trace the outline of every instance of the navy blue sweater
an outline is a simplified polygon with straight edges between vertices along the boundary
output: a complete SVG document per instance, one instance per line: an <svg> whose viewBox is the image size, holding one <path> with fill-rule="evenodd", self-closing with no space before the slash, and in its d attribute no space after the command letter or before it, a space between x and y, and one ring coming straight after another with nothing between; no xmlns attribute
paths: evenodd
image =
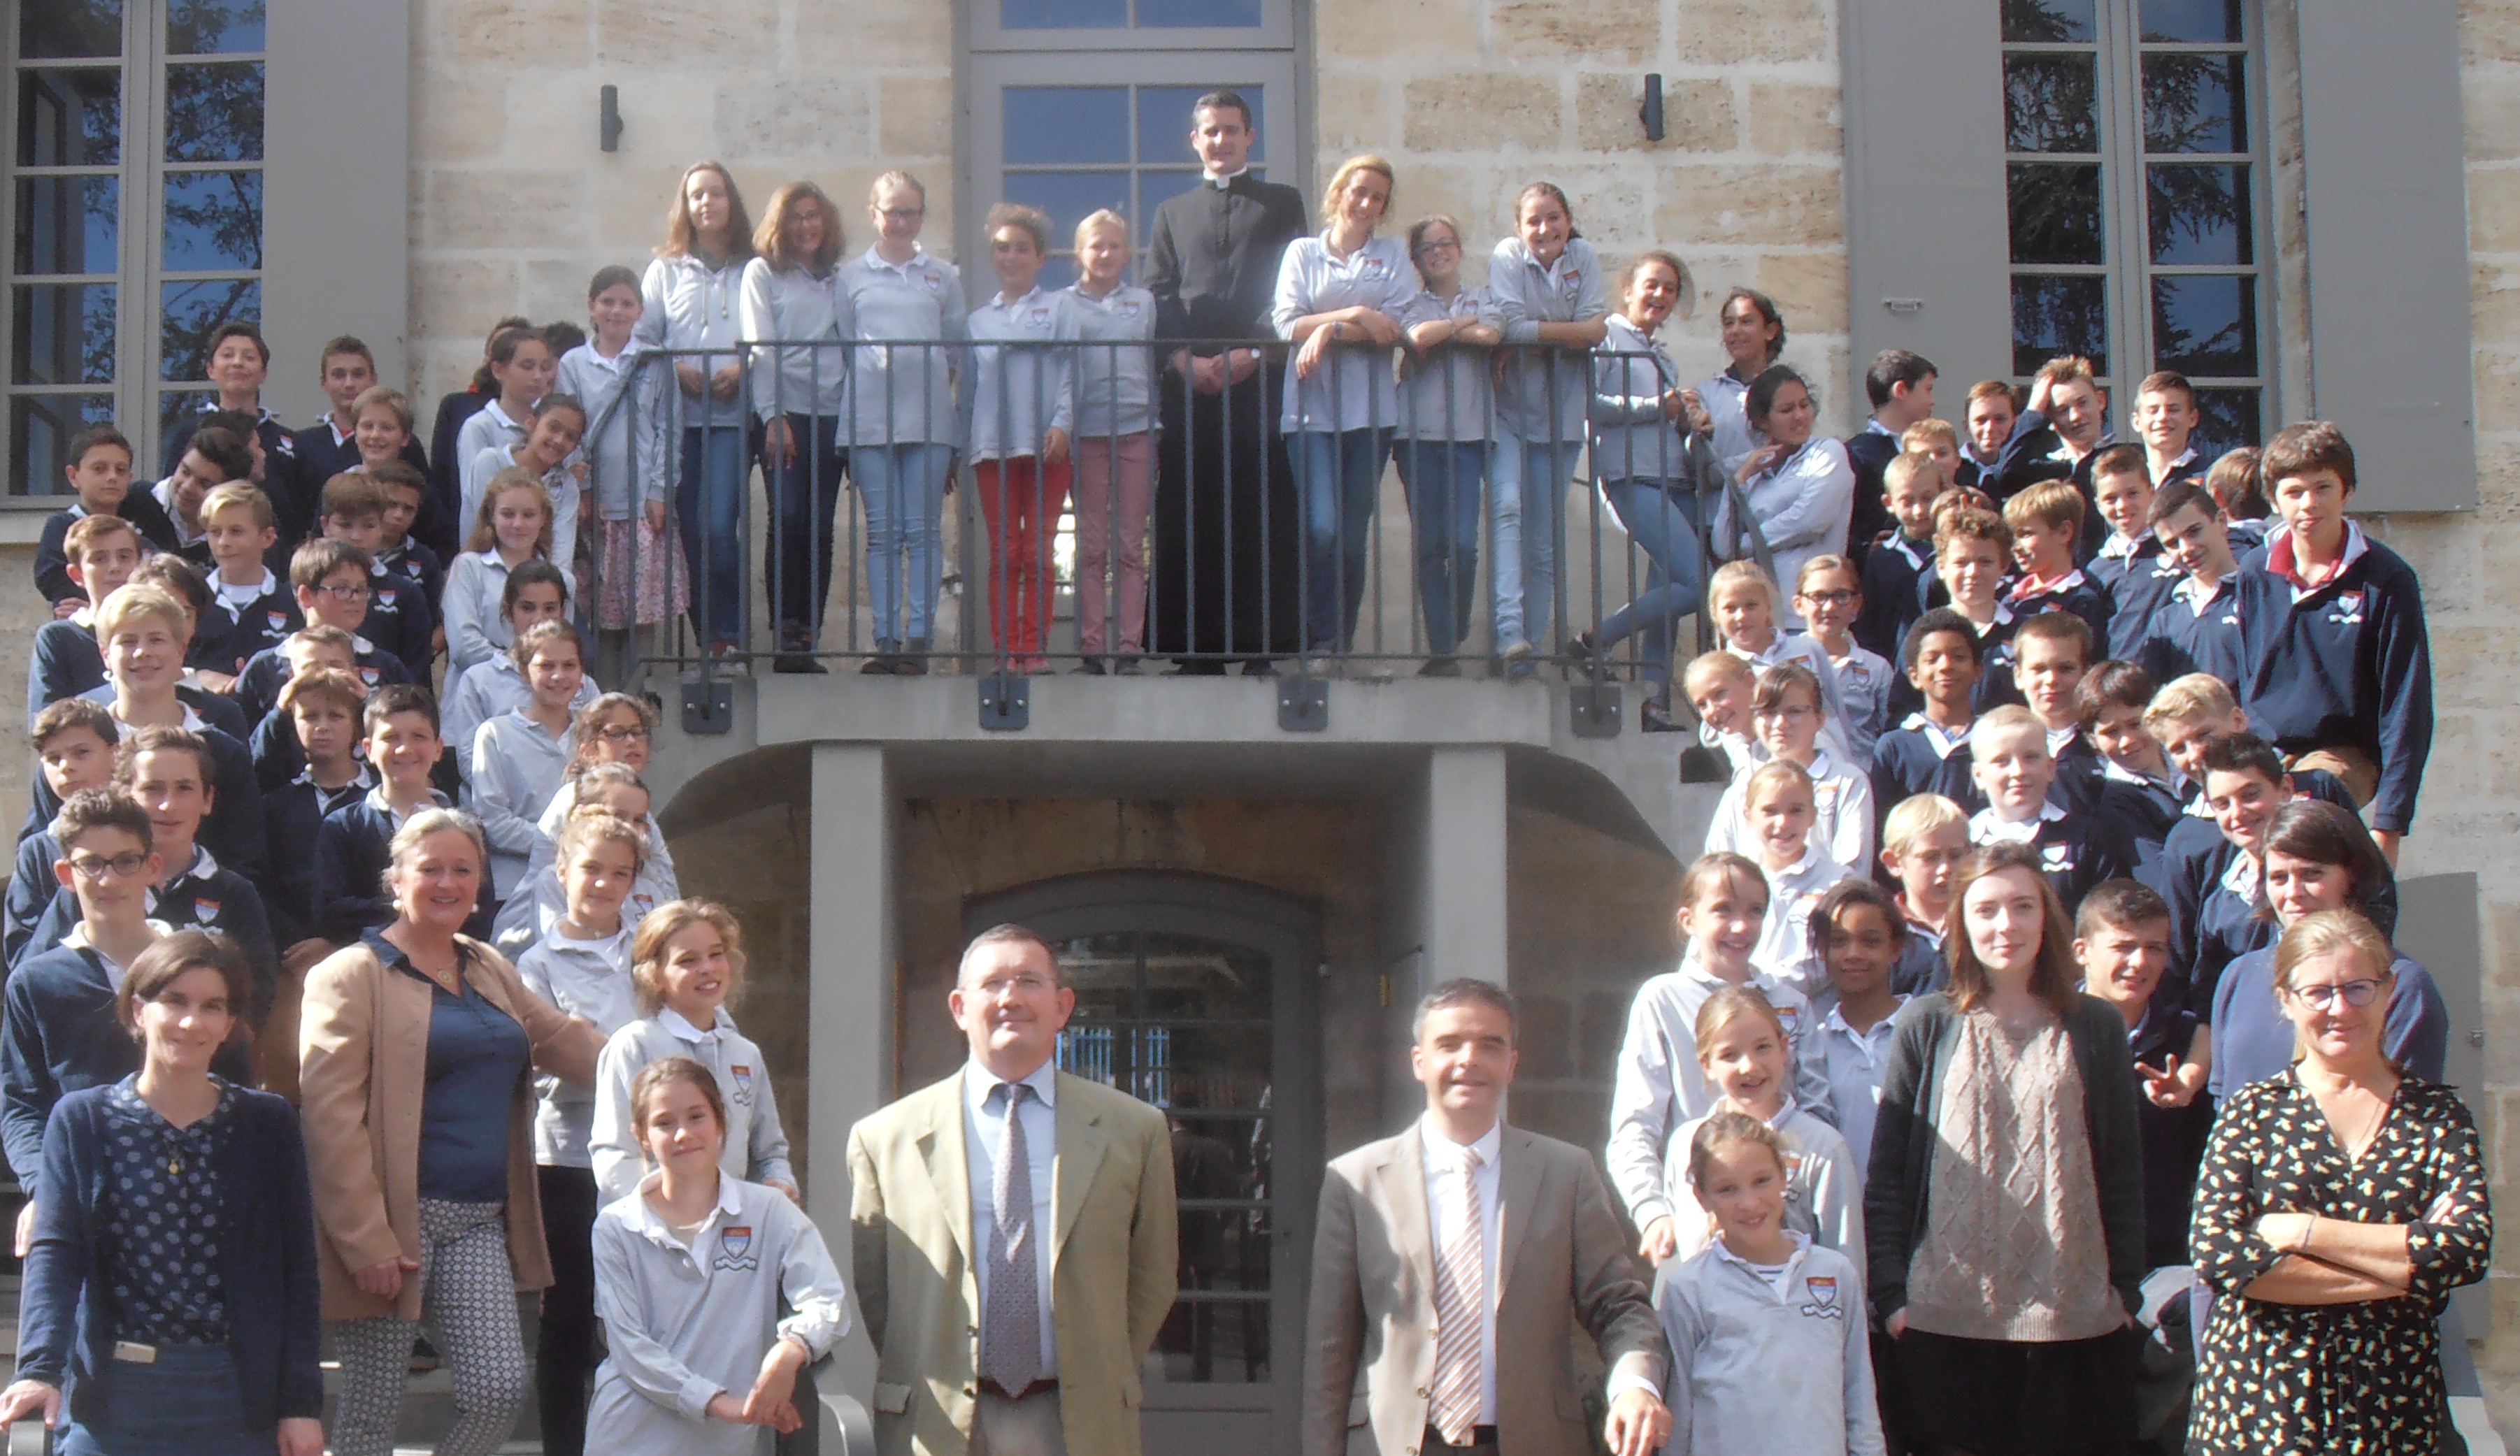
<svg viewBox="0 0 2520 1456"><path fill-rule="evenodd" d="M113 993L101 960L90 949L65 946L29 958L9 977L5 994L5 1021L0 1021L0 1143L29 1199L42 1203L45 1125L57 1103L68 1092L113 1082L141 1070L143 1049L115 1016ZM238 1037L219 1050L213 1069L242 1084L250 1084L252 1068L246 1038Z"/></svg>
<svg viewBox="0 0 2520 1456"><path fill-rule="evenodd" d="M228 1232L220 1241L222 1291L246 1431L268 1432L282 1419L321 1417L320 1295L309 1177L296 1112L279 1096L238 1087L219 1181ZM113 1397L115 1329L112 1287L120 1270L101 1217L111 1169L105 1086L66 1095L42 1140L43 1178L57 1193L41 1202L25 1270L17 1375L61 1387L71 1415L86 1424L96 1421Z"/></svg>
<svg viewBox="0 0 2520 1456"><path fill-rule="evenodd" d="M2292 583L2268 568L2269 553L2289 545L2280 531L2243 560L2237 581L2246 674L2238 694L2255 729L2288 754L2344 744L2370 756L2379 767L2377 791L2369 808L2373 827L2402 833L2410 826L2434 729L2433 689L2426 624L2417 575L2401 556L2367 536L2363 551L2328 584L2294 600Z"/></svg>
<svg viewBox="0 0 2520 1456"><path fill-rule="evenodd" d="M35 634L28 672L27 718L30 730L35 718L50 704L102 686L106 681L103 655L91 628L66 618L44 623Z"/></svg>
<svg viewBox="0 0 2520 1456"><path fill-rule="evenodd" d="M2109 879L2130 876L2134 855L2119 837L2117 827L2096 815L2069 812L2057 817L2043 817L2030 843L2037 849L2044 873L2070 915L2077 910L2089 891Z"/></svg>
<svg viewBox="0 0 2520 1456"><path fill-rule="evenodd" d="M315 858L315 935L339 946L354 943L368 930L391 924L398 913L382 887L382 878L391 863L390 845L395 826L388 812L364 795L325 815L318 833ZM465 933L486 942L491 939L498 904L490 875L483 873L474 916L467 922Z"/></svg>
<svg viewBox="0 0 2520 1456"><path fill-rule="evenodd" d="M305 625L286 576L276 576L269 590L237 609L216 598L202 615L187 654L187 666L235 677L255 654L273 647Z"/></svg>
<svg viewBox="0 0 2520 1456"><path fill-rule="evenodd" d="M284 576L286 553L309 535L313 519L311 504L305 498L293 435L266 409L255 429L265 457L264 479L257 483L273 504L279 537L274 549L282 553ZM195 432L214 410L214 405L182 419L168 432L159 478L172 475Z"/></svg>
<svg viewBox="0 0 2520 1456"><path fill-rule="evenodd" d="M68 598L84 598L86 594L69 576L66 538L71 526L88 513L82 508L72 506L48 516L37 545L33 566L35 582L48 601L57 602ZM131 523L145 541L147 550L172 551L176 544L174 528L153 494L146 488L133 488L113 512Z"/></svg>
<svg viewBox="0 0 2520 1456"><path fill-rule="evenodd" d="M263 883L270 892L263 897L276 944L285 949L316 934L317 847L323 820L332 811L362 798L374 782L365 772L341 790L325 790L302 771L265 794L269 854Z"/></svg>
<svg viewBox="0 0 2520 1456"><path fill-rule="evenodd" d="M416 578L381 565L372 570L370 607L358 634L416 672L425 673L433 659L432 640L437 624L436 610L425 587Z"/></svg>
<svg viewBox="0 0 2520 1456"><path fill-rule="evenodd" d="M258 727L277 706L277 698L291 676L289 661L276 645L248 660L240 671L232 701L245 721ZM365 649L355 651L354 660L364 684L371 692L381 685L415 682L411 670L399 656L382 648L363 636L354 640L354 643L365 643Z"/></svg>
<svg viewBox="0 0 2520 1456"><path fill-rule="evenodd" d="M23 836L19 842L5 903L5 916L0 916L6 964L14 969L61 889L53 864L62 858L58 843L47 828Z"/></svg>
<svg viewBox="0 0 2520 1456"><path fill-rule="evenodd" d="M2123 661L2138 661L2155 617L2185 573L2162 555L2157 538L2147 535L2136 542L2131 556L2096 555L2085 569L2087 576L2106 594L2111 610L2104 634L2096 640L2099 657Z"/></svg>
<svg viewBox="0 0 2520 1456"><path fill-rule="evenodd" d="M1923 793L1941 794L1972 814L1986 805L1971 776L1972 755L1965 741L1954 746L1948 757L1938 757L1927 731L1913 715L1901 726L1881 734L1874 743L1870 776L1876 821L1885 820L1892 809L1907 798Z"/></svg>
<svg viewBox="0 0 2520 1456"><path fill-rule="evenodd" d="M278 950L262 895L252 883L215 863L215 856L206 873L200 865L153 891L150 914L173 928L198 928L222 932L245 953L252 976L252 994L248 1023L259 1032L274 1002L278 981ZM80 916L74 895L57 894L37 921L24 952L29 957L46 953L58 947Z"/></svg>
<svg viewBox="0 0 2520 1456"><path fill-rule="evenodd" d="M1851 633L1860 644L1897 665L1899 648L1908 629L1922 612L1920 581L1933 565L1932 543L1913 541L1902 531L1894 533L1866 557L1862 570L1864 604Z"/></svg>
<svg viewBox="0 0 2520 1456"><path fill-rule="evenodd" d="M2246 651L2239 613L2237 579L2226 577L2200 613L2177 591L2165 596L2148 627L2137 659L2162 683L2192 672L2204 672L2233 686L2236 695L2246 671Z"/></svg>

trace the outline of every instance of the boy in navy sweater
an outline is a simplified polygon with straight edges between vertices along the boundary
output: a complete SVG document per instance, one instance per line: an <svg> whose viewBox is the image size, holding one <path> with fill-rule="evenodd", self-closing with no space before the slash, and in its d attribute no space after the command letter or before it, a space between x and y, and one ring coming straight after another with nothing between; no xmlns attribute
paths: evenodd
<svg viewBox="0 0 2520 1456"><path fill-rule="evenodd" d="M337 628L319 624L301 630L276 648L274 658L282 667L281 686L271 692L273 707L257 722L249 743L258 778L266 794L296 777L306 764L303 749L285 704L288 684L315 669L342 675L359 690L361 703L370 689L358 671L352 636ZM349 743L357 743L357 704L351 705Z"/></svg>
<svg viewBox="0 0 2520 1456"><path fill-rule="evenodd" d="M2177 772L2159 743L2143 728L2144 715L2157 691L2151 675L2138 664L2112 660L2095 664L2076 688L2076 707L2084 737L2097 753L2101 793L2127 828L2135 858L2134 878L2166 894L2162 860L2167 836L2182 817L2183 805Z"/></svg>
<svg viewBox="0 0 2520 1456"><path fill-rule="evenodd" d="M323 487L323 530L325 538L356 547L369 557L370 585L366 613L356 632L397 660L418 680L427 676L433 658L433 639L437 625L434 607L421 583L376 559L383 539L386 499L382 485L367 473L336 476Z"/></svg>
<svg viewBox="0 0 2520 1456"><path fill-rule="evenodd" d="M1920 707L1875 741L1871 766L1872 793L1876 812L1883 815L1913 794L1939 794L1966 807L1982 803L1970 778L1967 746L1975 720L1974 696L1982 674L1980 638L1972 625L1956 611L1940 609L1925 613L1907 633L1902 666Z"/></svg>
<svg viewBox="0 0 2520 1456"><path fill-rule="evenodd" d="M323 538L301 546L291 563L291 580L304 625L337 628L350 636L355 670L371 690L388 684L414 682L412 673L399 657L359 635L358 628L366 619L374 580L367 552L346 542ZM248 663L235 687L238 704L256 725L269 713L292 670L285 653L274 647Z"/></svg>
<svg viewBox="0 0 2520 1456"><path fill-rule="evenodd" d="M2237 584L2245 663L2240 698L2254 728L2292 761L2334 772L2366 804L2374 840L2395 863L2398 845L2410 825L2435 726L2428 639L2417 576L2409 565L2345 515L2358 479L2352 447L2334 424L2317 421L2288 425L2268 442L2262 462L2281 522L2241 565Z"/></svg>
<svg viewBox="0 0 2520 1456"><path fill-rule="evenodd" d="M149 493L132 494L133 451L127 439L112 425L94 425L73 434L67 451L66 475L77 502L48 517L35 552L34 581L60 614L93 601L69 571L70 557L66 539L72 527L83 518L117 516L130 522L158 549L174 550L173 530L161 507Z"/></svg>
<svg viewBox="0 0 2520 1456"><path fill-rule="evenodd" d="M1970 818L1970 842L1981 847L2004 842L2036 846L2045 874L2070 912L2094 885L2127 873L2132 860L2104 815L2073 812L2050 794L2056 776L2046 728L2027 708L2007 704L1993 710L1977 723L1971 734L1972 775L1989 806Z"/></svg>
<svg viewBox="0 0 2520 1456"><path fill-rule="evenodd" d="M366 930L390 924L397 912L381 885L390 863L392 836L411 815L431 807L450 807L450 801L429 782L442 749L435 704L425 688L409 684L380 688L363 707L366 757L382 780L365 795L328 813L320 828L316 847L315 934L337 946L354 943ZM489 875L483 875L475 913L465 931L487 942L498 906Z"/></svg>
<svg viewBox="0 0 2520 1456"><path fill-rule="evenodd" d="M2211 1057L2210 1036L2198 1015L2157 995L2169 962L2170 916L2159 895L2138 883L2119 879L2098 887L2087 898L2076 920L2074 953L2083 972L2085 993L2111 1004L2125 1021L2130 1052L2145 1094L2136 1107L2143 1174L2146 1263L2155 1267L2185 1262L2193 1187L2213 1117L2210 1099L2202 1095Z"/></svg>
<svg viewBox="0 0 2520 1456"><path fill-rule="evenodd" d="M2138 385L2132 422L2144 450L2148 474L2156 486L2182 479L2196 479L2203 475L2209 465L2192 443L2192 435L2201 419L2194 390L2186 376L2175 371L2158 371L2145 376Z"/></svg>
<svg viewBox="0 0 2520 1456"><path fill-rule="evenodd" d="M17 964L37 924L61 888L51 864L62 856L49 826L61 804L83 790L108 786L114 771L119 728L103 705L79 698L54 704L38 717L29 736L39 756L41 789L35 796L39 810L49 803L51 813L30 816L29 829L22 831L5 904L5 927L0 927L0 947L10 967Z"/></svg>
<svg viewBox="0 0 2520 1456"><path fill-rule="evenodd" d="M2004 600L2015 616L2026 619L2047 611L2063 610L2077 615L2090 625L2093 641L2106 640L2111 609L2108 600L2078 566L2078 550L2088 504L2080 491L2065 481L2048 481L2032 486L2003 504L2003 519L2011 534L2013 556L2019 573Z"/></svg>
<svg viewBox="0 0 2520 1456"><path fill-rule="evenodd" d="M269 346L254 324L231 320L213 331L208 341L206 373L217 392L201 413L170 429L165 445L165 469L172 475L197 428L225 427L249 438L254 458L252 479L273 499L285 539L292 544L305 535L312 514L296 494L295 438L260 401L260 392L269 375Z"/></svg>
<svg viewBox="0 0 2520 1456"><path fill-rule="evenodd" d="M2022 621L2013 638L2015 683L2025 703L2046 730L2048 750L2072 804L2084 808L2096 798L2101 763L2097 750L2083 739L2076 692L2092 660L2092 635L2087 621L2071 612L2049 609Z"/></svg>
<svg viewBox="0 0 2520 1456"><path fill-rule="evenodd" d="M1933 458L1920 452L1906 452L1890 461L1883 471L1885 505L1896 525L1865 558L1862 570L1863 609L1853 630L1857 642L1894 662L1907 630L1923 610L1920 586L1934 559L1932 511L1945 480Z"/></svg>
<svg viewBox="0 0 2520 1456"><path fill-rule="evenodd" d="M1968 816L1956 802L1941 794L1918 794L1892 808L1882 825L1880 860L1895 891L1907 931L1899 961L1892 974L1893 990L1905 996L1942 990L1949 980L1944 950L1956 865L1969 852Z"/></svg>
<svg viewBox="0 0 2520 1456"><path fill-rule="evenodd" d="M2198 851L2183 844L2181 859L2171 866L2170 902L2173 913L2173 973L2190 1008L2208 1015L2222 973L2233 959L2272 943L2274 928L2266 914L2259 856L2266 826L2297 791L2278 755L2263 740L2245 732L2210 737L2199 754L2201 800L2221 842Z"/></svg>
<svg viewBox="0 0 2520 1456"><path fill-rule="evenodd" d="M2127 661L2137 661L2154 617L2184 574L2177 562L2167 558L2149 521L2155 490L2139 446L2112 446L2100 452L2093 463L2094 506L2110 530L2084 570L2089 580L2104 594L2111 610L2099 646L2106 657Z"/></svg>
<svg viewBox="0 0 2520 1456"><path fill-rule="evenodd" d="M377 562L420 583L427 600L433 604L444 602L445 567L438 555L413 533L431 500L426 476L420 470L397 461L369 467L367 471L383 493L383 514ZM432 642L434 651L443 652L443 620L437 624Z"/></svg>
<svg viewBox="0 0 2520 1456"><path fill-rule="evenodd" d="M210 491L199 511L214 569L207 579L212 600L196 627L187 661L195 667L232 680L252 656L285 638L299 625L297 608L280 575L271 569L265 557L278 537L271 501L258 489L243 482L229 482Z"/></svg>
<svg viewBox="0 0 2520 1456"><path fill-rule="evenodd" d="M158 725L180 727L201 734L213 757L215 800L200 837L223 864L250 879L260 869L266 842L259 793L245 741L205 721L177 691L189 622L181 605L160 588L134 582L108 597L98 608L98 634L107 661L109 709L124 732Z"/></svg>
<svg viewBox="0 0 2520 1456"><path fill-rule="evenodd" d="M2166 677L2201 672L2235 685L2245 673L2245 647L2238 602L2238 565L2224 511L2205 486L2182 479L2161 488L2150 511L2153 535L2160 544L2163 560L2182 573L2181 579L2156 608L2138 656L2157 673Z"/></svg>
<svg viewBox="0 0 2520 1456"><path fill-rule="evenodd" d="M270 839L267 903L277 940L294 960L315 937L316 858L322 823L332 812L362 798L378 781L356 755L366 692L355 676L329 667L311 666L300 670L281 690L277 715L288 722L302 763L293 775L266 794L266 818Z"/></svg>
<svg viewBox="0 0 2520 1456"><path fill-rule="evenodd" d="M105 682L102 654L94 636L94 609L84 601L68 616L45 623L36 631L28 672L27 710L30 723L50 704L90 690ZM116 515L89 515L71 524L65 541L71 582L100 600L130 580L142 557L142 536L130 522Z"/></svg>
<svg viewBox="0 0 2520 1456"><path fill-rule="evenodd" d="M1901 436L1910 426L1933 415L1937 371L1930 361L1911 351L1893 348L1878 353L1866 374L1866 388L1872 412L1863 430L1844 443L1857 478L1846 552L1860 564L1868 557L1875 541L1894 524L1885 503L1886 467L1902 451Z"/></svg>

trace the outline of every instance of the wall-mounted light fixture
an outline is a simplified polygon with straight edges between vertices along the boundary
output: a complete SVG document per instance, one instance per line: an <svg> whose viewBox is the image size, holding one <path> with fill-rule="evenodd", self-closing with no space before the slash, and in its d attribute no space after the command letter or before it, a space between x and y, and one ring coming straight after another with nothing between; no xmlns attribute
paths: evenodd
<svg viewBox="0 0 2520 1456"><path fill-rule="evenodd" d="M1658 73L1648 73L1644 78L1643 100L1640 110L1640 115L1647 142L1658 142L1664 139L1665 130L1663 91L1663 77Z"/></svg>
<svg viewBox="0 0 2520 1456"><path fill-rule="evenodd" d="M617 153L623 122L619 107L618 87L608 83L600 89L600 150L608 154Z"/></svg>

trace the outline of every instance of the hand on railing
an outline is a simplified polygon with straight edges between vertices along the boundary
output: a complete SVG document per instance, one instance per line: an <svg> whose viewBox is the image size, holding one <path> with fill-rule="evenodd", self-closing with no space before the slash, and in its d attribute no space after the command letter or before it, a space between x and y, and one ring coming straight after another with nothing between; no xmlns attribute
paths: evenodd
<svg viewBox="0 0 2520 1456"><path fill-rule="evenodd" d="M60 1423L64 1400L60 1387L41 1381L19 1379L0 1391L0 1426L9 1427L9 1456L19 1456L19 1452L40 1452L49 1450L51 1431Z"/></svg>

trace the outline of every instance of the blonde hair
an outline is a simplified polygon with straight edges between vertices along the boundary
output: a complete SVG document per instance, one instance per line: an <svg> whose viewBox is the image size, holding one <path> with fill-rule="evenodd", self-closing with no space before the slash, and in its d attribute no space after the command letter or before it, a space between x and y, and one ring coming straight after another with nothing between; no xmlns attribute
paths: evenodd
<svg viewBox="0 0 2520 1456"><path fill-rule="evenodd" d="M871 206L879 206L883 195L887 189L907 189L916 193L923 209L927 195L924 185L913 173L895 167L880 174L870 186L869 202Z"/></svg>
<svg viewBox="0 0 2520 1456"><path fill-rule="evenodd" d="M1332 174L1324 191L1320 213L1326 218L1334 218L1339 212L1339 199L1354 176L1360 172L1371 171L1381 175L1386 180L1387 190L1383 217L1388 218L1390 208L1397 200L1395 172L1392 163L1378 154L1361 154L1344 160Z"/></svg>
<svg viewBox="0 0 2520 1456"><path fill-rule="evenodd" d="M666 949L671 940L685 930L703 923L716 929L722 938L729 964L729 983L723 1003L732 1005L739 997L743 985L745 964L741 925L728 907L712 900L686 898L653 908L641 922L633 947L631 971L635 1003L643 1016L654 1016L662 1006Z"/></svg>
<svg viewBox="0 0 2520 1456"><path fill-rule="evenodd" d="M158 620L179 638L190 637L191 617L174 596L161 588L143 582L132 582L108 595L94 612L94 633L100 642L107 641L127 623L136 619Z"/></svg>
<svg viewBox="0 0 2520 1456"><path fill-rule="evenodd" d="M1132 236L1127 218L1115 210L1105 207L1090 213L1078 222L1072 236L1072 248L1081 255L1090 237L1101 231L1117 231L1125 243Z"/></svg>
<svg viewBox="0 0 2520 1456"><path fill-rule="evenodd" d="M388 385L373 385L356 397L352 408L353 421L370 409L382 408L391 413L407 437L413 431L413 414L406 395Z"/></svg>
<svg viewBox="0 0 2520 1456"><path fill-rule="evenodd" d="M1682 672L1683 692L1688 692L1694 684L1711 678L1751 679L1756 675L1750 663L1736 654L1723 649L1717 649L1702 654L1689 662Z"/></svg>
<svg viewBox="0 0 2520 1456"><path fill-rule="evenodd" d="M1762 801L1761 795L1780 784L1799 789L1807 801L1816 802L1816 791L1811 774L1801 767L1786 759L1772 759L1752 770L1745 779L1741 803L1745 810Z"/></svg>
<svg viewBox="0 0 2520 1456"><path fill-rule="evenodd" d="M230 481L212 488L203 498L197 511L197 519L206 527L222 511L241 508L248 511L256 529L271 529L277 524L274 509L268 495L248 481Z"/></svg>
<svg viewBox="0 0 2520 1456"><path fill-rule="evenodd" d="M493 549L497 546L495 515L498 504L506 495L520 490L530 492L542 511L543 523L534 548L535 555L547 560L552 556L554 521L554 509L549 491L540 478L522 467L512 465L498 471L483 490L473 529L466 550L476 552Z"/></svg>
<svg viewBox="0 0 2520 1456"><path fill-rule="evenodd" d="M469 841L474 854L476 870L486 877L489 871L485 837L478 820L469 813L452 808L433 807L420 811L404 821L390 839L388 866L381 878L382 890L389 900L393 898L391 878L431 835L451 830L462 833Z"/></svg>
<svg viewBox="0 0 2520 1456"><path fill-rule="evenodd" d="M2077 355L2065 355L2052 358L2041 367L2034 377L2045 380L2052 387L2058 384L2078 381L2097 385L2097 375L2090 359Z"/></svg>
<svg viewBox="0 0 2520 1456"><path fill-rule="evenodd" d="M2002 512L2005 526L2016 532L2033 525L2044 525L2063 529L2078 538L2089 506L2081 490L2068 480L2050 479L2033 484L2004 502Z"/></svg>
<svg viewBox="0 0 2520 1456"><path fill-rule="evenodd" d="M1776 580L1753 559L1743 558L1728 562L1717 568L1708 580L1706 592L1707 600L1710 606L1730 589L1743 583L1754 583L1765 593L1773 613L1781 613L1784 607L1783 596Z"/></svg>
<svg viewBox="0 0 2520 1456"><path fill-rule="evenodd" d="M2385 989L2393 984L2396 953L2389 941L2368 918L2355 910L2342 908L2320 911L2302 917L2284 930L2273 950L2272 989L2280 1013L2282 998L2291 988L2293 976L2308 959L2348 950L2360 954ZM2300 1060L2304 1049L2296 1037L2295 1061Z"/></svg>
<svg viewBox="0 0 2520 1456"><path fill-rule="evenodd" d="M600 804L580 804L569 811L558 839L556 866L562 874L576 857L598 844L621 844L631 847L634 874L645 869L649 849L647 835L627 820Z"/></svg>
<svg viewBox="0 0 2520 1456"><path fill-rule="evenodd" d="M1749 987L1726 986L1713 993L1701 1006L1693 1024L1694 1046L1701 1064L1710 1054L1716 1039L1727 1026L1746 1016L1764 1020L1775 1033L1780 1049L1787 1048L1790 1040L1780 1015L1765 994Z"/></svg>
<svg viewBox="0 0 2520 1456"><path fill-rule="evenodd" d="M845 250L845 237L838 212L831 199L814 182L801 180L783 185L773 193L753 241L754 251L776 270L797 267L818 277L828 275ZM818 207L826 229L822 243L809 258L790 258L784 238L796 206L809 201Z"/></svg>
<svg viewBox="0 0 2520 1456"><path fill-rule="evenodd" d="M2048 754L2047 726L2026 707L2019 704L2005 704L1990 710L1976 720L1969 736L1973 763L1992 735L2015 731L2026 731L2032 734L2042 754Z"/></svg>
<svg viewBox="0 0 2520 1456"><path fill-rule="evenodd" d="M2184 675L2159 687L2142 713L2141 724L2148 732L2160 726L2203 720L2226 720L2237 710L2237 701L2230 687L2220 679L2202 672Z"/></svg>
<svg viewBox="0 0 2520 1456"><path fill-rule="evenodd" d="M1911 796L1899 802L1886 816L1881 831L1882 848L1895 857L1904 857L1909 847L1925 837L1948 827L1965 828L1969 816L1957 803L1939 794L1925 793Z"/></svg>
<svg viewBox="0 0 2520 1456"><path fill-rule="evenodd" d="M1957 449L1958 444L1958 431L1951 422L1935 418L1927 418L1908 426L1899 437L1903 453L1926 453L1924 447L1931 443L1939 443Z"/></svg>
<svg viewBox="0 0 2520 1456"><path fill-rule="evenodd" d="M1931 455L1919 450L1911 449L1894 458L1884 468L1884 494L1904 488L1919 477L1930 477L1936 481L1939 495L1940 468ZM1911 429L1913 434L1918 426Z"/></svg>

